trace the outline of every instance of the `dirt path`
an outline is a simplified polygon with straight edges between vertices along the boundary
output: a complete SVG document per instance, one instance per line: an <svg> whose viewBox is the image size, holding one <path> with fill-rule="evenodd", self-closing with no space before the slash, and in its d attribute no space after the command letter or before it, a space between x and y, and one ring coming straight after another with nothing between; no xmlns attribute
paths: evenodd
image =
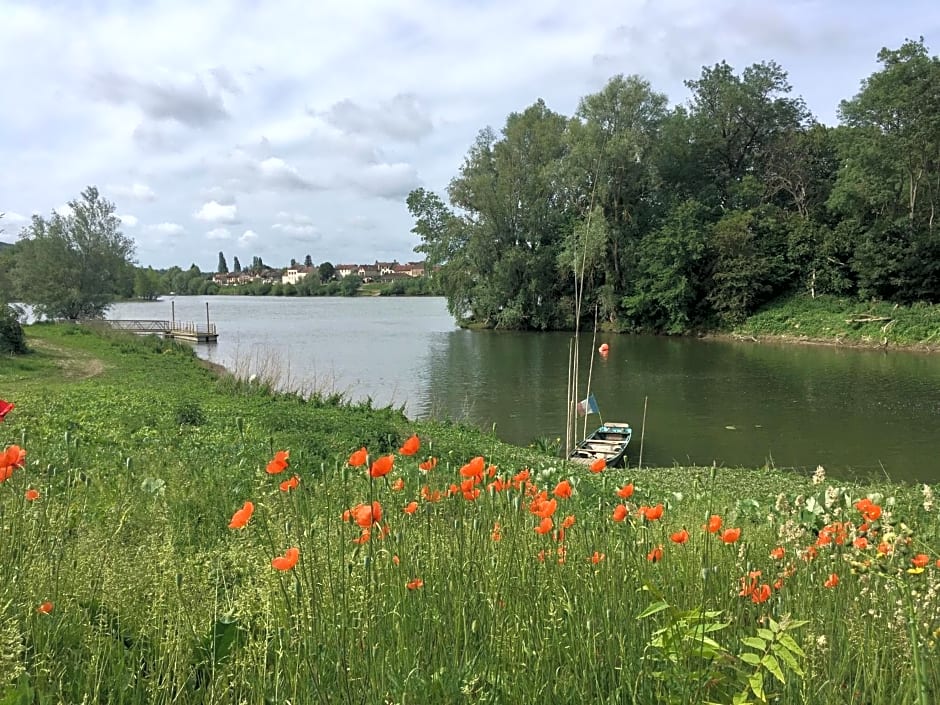
<svg viewBox="0 0 940 705"><path fill-rule="evenodd" d="M105 364L99 359L83 353L79 353L72 349L67 349L44 340L31 339L28 344L37 350L43 351L52 357L57 367L61 368L63 379L70 381L79 381L101 375L105 370Z"/></svg>

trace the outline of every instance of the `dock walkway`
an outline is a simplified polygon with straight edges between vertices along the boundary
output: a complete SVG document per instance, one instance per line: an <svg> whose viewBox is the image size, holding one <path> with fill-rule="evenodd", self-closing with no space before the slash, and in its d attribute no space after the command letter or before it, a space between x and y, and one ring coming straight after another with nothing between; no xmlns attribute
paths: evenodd
<svg viewBox="0 0 940 705"><path fill-rule="evenodd" d="M136 319L120 319L108 320L94 320L94 324L107 326L114 330L120 330L140 334L149 334L160 335L166 338L185 340L200 343L214 343L219 339L215 323L198 323L179 321Z"/></svg>

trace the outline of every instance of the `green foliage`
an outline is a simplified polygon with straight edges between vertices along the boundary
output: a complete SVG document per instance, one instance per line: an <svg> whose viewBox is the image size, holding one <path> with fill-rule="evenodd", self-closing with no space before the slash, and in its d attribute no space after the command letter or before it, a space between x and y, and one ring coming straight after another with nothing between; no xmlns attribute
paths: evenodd
<svg viewBox="0 0 940 705"><path fill-rule="evenodd" d="M193 400L186 400L177 404L174 411L174 420L177 425L202 426L206 421L206 415L199 403Z"/></svg>
<svg viewBox="0 0 940 705"><path fill-rule="evenodd" d="M55 212L48 220L36 215L23 233L23 239L18 245L13 275L23 302L33 305L39 314L52 318L77 319L87 317L101 317L109 304L114 301L132 279L131 258L133 254L133 242L120 232L114 205L101 197L96 188L88 186L78 199L68 202L72 212L65 217Z"/></svg>
<svg viewBox="0 0 940 705"><path fill-rule="evenodd" d="M0 301L0 354L4 355L15 354L24 354L28 351L22 327L19 320L19 314L13 307Z"/></svg>
<svg viewBox="0 0 940 705"><path fill-rule="evenodd" d="M829 343L886 347L890 345L936 347L940 342L940 306L922 303L909 306L892 305L884 302L860 302L850 299L822 296L814 299L804 296L794 296L777 302L756 313L734 329L736 334L750 336L777 336Z"/></svg>
<svg viewBox="0 0 940 705"><path fill-rule="evenodd" d="M738 72L725 61L703 69L699 77L685 82L690 91L688 105L668 110L666 98L638 76L614 76L600 92L583 97L572 119L550 111L542 100L508 117L502 130L482 129L448 189L449 202L421 188L407 198L420 246L436 273L452 314L464 325L539 330L591 325L595 310L611 329L680 333L739 324L767 302L795 294L853 296L904 303L940 301L940 234L934 215L940 205L940 59L929 56L922 40L878 53L884 68L863 81L860 93L841 105L842 125L834 129L816 123L801 99L792 95L786 72L773 61L754 64Z"/></svg>

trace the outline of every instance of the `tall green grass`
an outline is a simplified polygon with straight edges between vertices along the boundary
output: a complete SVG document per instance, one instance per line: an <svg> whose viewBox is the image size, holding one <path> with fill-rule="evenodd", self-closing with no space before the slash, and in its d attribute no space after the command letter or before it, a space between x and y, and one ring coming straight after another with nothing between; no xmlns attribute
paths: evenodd
<svg viewBox="0 0 940 705"><path fill-rule="evenodd" d="M935 703L940 696L937 660L940 524L936 508L919 488L839 486L773 471L688 468L588 471L534 451L506 446L487 434L447 423L409 423L400 413L272 394L245 382L220 381L176 346L42 330L31 333L56 346L42 379L0 375L1 396L18 404L0 427L0 449L15 442L27 450L26 464L0 486L0 703L91 702L124 703L630 703L772 702L841 703ZM50 374L69 353L101 359L106 370L97 377L51 383ZM552 532L536 534L538 492L551 492L565 478L575 487L571 499L557 499ZM384 516L363 544L359 525L342 519L345 509L379 501ZM396 454L393 471L377 479L347 461L364 444L371 459ZM472 501L461 493L462 467L479 454L488 468ZM864 517L854 503L867 495L882 511L867 527L868 548L856 547ZM712 514L742 532L732 544L702 528ZM740 593L754 570L759 585L781 582L762 603ZM272 476L265 468L277 450L290 450L290 468ZM227 528L233 514L247 500L256 508L245 528ZM291 547L300 548L296 566L280 572L270 562ZM417 456L403 456L397 450L413 431L422 439ZM643 519L640 507L664 504L660 519ZM431 472L418 467L429 455L441 459ZM296 474L299 486L282 492L280 483ZM690 539L679 545L670 536L685 527ZM630 481L636 490L628 499L615 493ZM911 560L920 553L931 559L922 571ZM619 503L629 510L625 521L612 518ZM47 600L55 607L47 614L36 611ZM411 516L402 511L413 500L419 507ZM510 482L525 467L530 479ZM568 515L575 523L557 535Z"/></svg>

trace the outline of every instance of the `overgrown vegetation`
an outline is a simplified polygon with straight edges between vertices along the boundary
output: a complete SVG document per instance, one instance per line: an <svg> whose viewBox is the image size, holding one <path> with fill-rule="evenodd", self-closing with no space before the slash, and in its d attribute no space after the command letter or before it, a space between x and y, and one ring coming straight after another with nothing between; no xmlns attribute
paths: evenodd
<svg viewBox="0 0 940 705"><path fill-rule="evenodd" d="M687 104L669 108L667 98L639 76L615 77L599 92L583 98L573 118L552 111L542 100L508 117L501 131L482 129L448 188L448 201L421 188L409 194L408 206L429 267L441 267L438 275L452 314L469 324L518 329L572 329L575 324L575 278L585 283L581 325L591 325L596 312L612 329L676 333L730 328L778 297L827 295L895 303L940 302L940 235L935 216L940 200L940 63L920 40L878 52L881 69L862 81L859 93L839 106L840 126L818 124L800 98L792 95L786 72L773 61L754 64L737 73L725 62L704 68L698 78L685 82L690 92Z"/></svg>
<svg viewBox="0 0 940 705"><path fill-rule="evenodd" d="M940 305L922 304L903 306L880 302L863 302L826 296L814 300L803 297L794 297L778 302L750 317L734 331L736 335L757 337L770 336L788 339L872 346L898 346L940 349Z"/></svg>
<svg viewBox="0 0 940 705"><path fill-rule="evenodd" d="M676 468L591 472L530 449L507 447L488 434L448 423L410 423L398 411L272 392L262 382L214 376L187 348L163 341L100 335L81 327L33 326L27 332L37 354L0 366L1 395L16 404L0 427L0 523L0 702L217 703L260 702L384 703L611 702L664 703L931 703L940 697L939 519L930 488L831 486L821 470L813 480L768 470ZM92 377L70 374L78 364L99 371Z"/></svg>

